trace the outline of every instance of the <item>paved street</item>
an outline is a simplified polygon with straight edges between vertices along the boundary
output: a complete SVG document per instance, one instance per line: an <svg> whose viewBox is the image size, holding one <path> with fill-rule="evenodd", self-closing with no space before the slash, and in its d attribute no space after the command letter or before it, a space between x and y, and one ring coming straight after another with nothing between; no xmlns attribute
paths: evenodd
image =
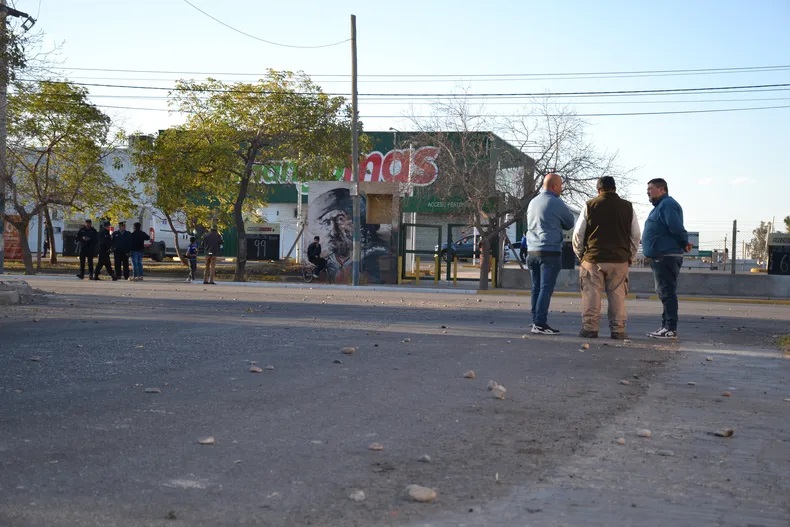
<svg viewBox="0 0 790 527"><path fill-rule="evenodd" d="M660 325L660 304L646 300L628 300L630 342L576 339L580 321L578 297L555 297L549 322L564 331L559 337L528 335L529 297L406 290L219 283L214 287L162 279L138 283L81 281L67 277L31 277L27 282L47 294L33 304L0 308L0 526L291 526L678 525L787 526L790 522L790 433L790 362L773 345L774 336L790 332L790 307L783 305L686 302L681 305L680 342L655 342L642 335ZM409 483L432 487L439 495L433 503L414 503L404 489ZM505 400L495 399L485 387L490 379L508 388ZM357 489L365 493L363 502L348 498ZM734 429L732 437L712 436L712 432ZM650 429L650 438L637 437L638 429ZM351 356L339 351L348 345L357 349ZM476 371L476 379L463 378L468 369ZM198 444L210 435L213 445Z"/></svg>

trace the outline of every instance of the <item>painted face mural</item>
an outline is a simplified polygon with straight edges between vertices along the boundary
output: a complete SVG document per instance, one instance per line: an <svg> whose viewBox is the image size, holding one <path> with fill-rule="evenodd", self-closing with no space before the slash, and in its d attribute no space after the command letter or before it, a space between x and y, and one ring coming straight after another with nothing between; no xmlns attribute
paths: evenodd
<svg viewBox="0 0 790 527"><path fill-rule="evenodd" d="M308 198L308 214L306 239L311 239L315 236L319 236L322 243L322 257L326 258L328 271L337 283L345 283L351 280L353 248L353 204L350 192L350 184L343 182L311 182ZM395 252L391 246L391 225L383 225L362 223L361 228L361 251L360 272L365 281L371 283L388 283L395 280ZM364 196L361 200L361 218L366 218L366 204Z"/></svg>

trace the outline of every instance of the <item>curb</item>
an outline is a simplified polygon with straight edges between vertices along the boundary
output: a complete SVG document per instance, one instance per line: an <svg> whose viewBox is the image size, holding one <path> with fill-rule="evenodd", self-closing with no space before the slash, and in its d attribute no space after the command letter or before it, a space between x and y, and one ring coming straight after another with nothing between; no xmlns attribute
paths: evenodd
<svg viewBox="0 0 790 527"><path fill-rule="evenodd" d="M736 297L719 297L697 296L678 296L678 301L691 302L735 303L750 304L775 305L790 305L790 299L778 298L758 298ZM524 296L531 296L531 291L524 290L492 289L490 290L478 290L476 294L485 295L501 295ZM659 301L659 297L655 294L639 293L629 293L626 298L632 300L642 300ZM582 293L578 292L555 291L552 296L555 297L569 297L580 298Z"/></svg>

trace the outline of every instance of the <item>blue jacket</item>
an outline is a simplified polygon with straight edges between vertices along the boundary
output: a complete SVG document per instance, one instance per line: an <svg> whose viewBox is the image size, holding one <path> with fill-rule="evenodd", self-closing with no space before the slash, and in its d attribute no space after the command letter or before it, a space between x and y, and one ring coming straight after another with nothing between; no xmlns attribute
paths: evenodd
<svg viewBox="0 0 790 527"><path fill-rule="evenodd" d="M642 243L643 253L646 257L655 258L667 255L677 255L682 256L688 241L688 234L683 225L683 212L681 207L670 195L665 195L653 204L654 208L650 213L646 221L642 236Z"/></svg>
<svg viewBox="0 0 790 527"><path fill-rule="evenodd" d="M563 237L563 230L574 228L574 215L561 199L553 193L544 189L530 201L527 212L527 246L529 252L539 251L560 253L562 249Z"/></svg>

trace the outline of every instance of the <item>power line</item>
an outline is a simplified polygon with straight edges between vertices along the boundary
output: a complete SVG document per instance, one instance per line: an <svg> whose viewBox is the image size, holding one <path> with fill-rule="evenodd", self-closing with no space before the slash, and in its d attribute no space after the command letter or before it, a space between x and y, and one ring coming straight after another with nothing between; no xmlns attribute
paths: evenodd
<svg viewBox="0 0 790 527"><path fill-rule="evenodd" d="M779 105L775 106L750 107L742 108L730 108L695 110L666 111L648 112L624 112L602 113L572 114L576 117L603 117L626 116L674 115L712 113L767 110L776 109L785 109L790 108L790 105ZM550 117L562 117L563 114L528 113L529 114L481 114L469 115L473 118L482 117L514 117L512 118L541 116ZM194 113L177 110L171 110L163 108L152 108L123 106L101 105L93 105L100 108L134 110L153 111L165 111L175 113ZM362 114L360 117L366 119L404 118L411 119L425 119L434 118L434 116L400 115L366 115Z"/></svg>
<svg viewBox="0 0 790 527"><path fill-rule="evenodd" d="M466 74L359 74L359 78L373 78L392 79L401 78L422 79L431 78L452 80L471 78L478 79L494 77L509 78L535 78L558 77L587 77L598 78L603 75L620 76L654 76L722 74L781 71L790 70L790 65L773 65L769 66L755 66L723 68L682 69L586 72L520 73ZM258 77L266 73L232 72L215 72L124 69L77 67L56 67L51 69L78 71L94 71L122 73L132 73L219 76L247 76ZM350 74L314 74L310 78L339 77L348 78Z"/></svg>
<svg viewBox="0 0 790 527"><path fill-rule="evenodd" d="M341 41L329 44L309 46L303 45L294 45L279 43L267 40L245 32L238 29L222 21L196 6L188 0L183 1L201 13L218 23L238 33L253 39L269 44L282 47L305 49L311 49L324 48L339 45L350 41L350 39L346 39Z"/></svg>
<svg viewBox="0 0 790 527"><path fill-rule="evenodd" d="M370 97L403 98L422 97L445 98L489 98L512 97L539 97L598 96L613 96L643 94L681 94L686 93L719 92L724 93L745 90L756 90L780 88L790 88L790 83L780 83L776 84L744 85L706 87L635 90L581 91L574 92L486 93L460 94L456 93L360 93L359 96ZM276 93L267 91L255 92L250 92L246 90L222 89L194 89L186 87L167 87L71 82L70 84L81 86L92 87L155 90L218 93L242 93L264 95ZM348 96L348 93L323 93L330 96ZM292 92L297 95L311 95L311 92ZM26 78L23 82L35 82Z"/></svg>

